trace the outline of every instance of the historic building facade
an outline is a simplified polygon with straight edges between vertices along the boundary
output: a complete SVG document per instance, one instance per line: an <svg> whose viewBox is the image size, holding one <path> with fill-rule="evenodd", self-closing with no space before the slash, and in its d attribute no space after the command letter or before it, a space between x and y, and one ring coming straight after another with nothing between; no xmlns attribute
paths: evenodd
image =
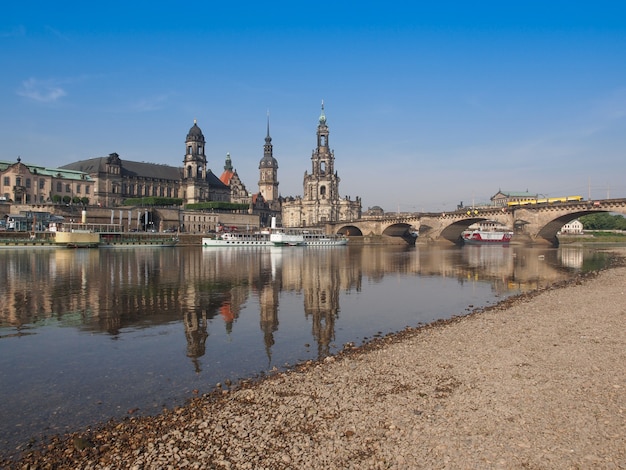
<svg viewBox="0 0 626 470"><path fill-rule="evenodd" d="M354 201L347 197L342 200L339 195L339 185L340 179L334 167L334 151L330 150L329 141L329 131L324 110L323 102L317 130L317 145L312 154L312 169L310 174L305 171L303 187L304 191L303 197L287 198L282 201L282 222L285 227L300 227L320 225L329 222L349 221L359 219L361 215L361 200L359 196Z"/></svg>
<svg viewBox="0 0 626 470"><path fill-rule="evenodd" d="M494 206L499 206L506 207L509 202L520 202L533 201L538 198L538 194L532 194L527 191L525 192L515 192L505 191L499 190L495 195L490 198Z"/></svg>
<svg viewBox="0 0 626 470"><path fill-rule="evenodd" d="M247 204L247 209L237 214L258 217L258 226L269 226L273 216L284 226L313 226L331 222L354 220L361 216L361 202L358 196L355 201L339 197L339 178L334 166L334 153L329 146L329 133L323 103L317 131L317 146L313 152L311 173L304 172L304 196L284 198L279 194L278 163L274 155L268 115L263 155L259 163L258 192L249 192L234 168L229 154L227 154L223 172L219 178L208 167L205 149L205 137L195 121L186 136L184 157L181 166L129 161L124 160L116 153L75 162L54 170L17 163L0 162L0 198L23 204L54 202L68 196L74 201L78 198L83 204L105 208L115 208L123 205L126 200L153 197L181 199L183 204L178 216L180 225L194 231L206 231L214 228L223 217L206 211L184 209L189 204L213 201ZM145 224L153 220L151 216L145 215ZM168 220L168 226L174 223Z"/></svg>
<svg viewBox="0 0 626 470"><path fill-rule="evenodd" d="M181 198L185 204L209 201L223 201L230 202L230 190L207 166L204 135L194 120L194 124L189 131L186 138L186 150L182 168L161 164L127 161L123 161L116 152L104 157L97 157L72 163L61 168L87 173L95 183L95 190L92 203L107 207L115 207L121 205L124 200L130 198L155 197Z"/></svg>
<svg viewBox="0 0 626 470"><path fill-rule="evenodd" d="M87 199L91 204L95 190L95 183L88 174L80 171L75 171L68 169L57 169L22 163L18 156L17 162L10 162L0 161L0 200L8 202L12 202L16 204L43 204L57 201L58 202L68 202L78 198L82 200Z"/></svg>
<svg viewBox="0 0 626 470"><path fill-rule="evenodd" d="M251 200L251 196L248 192L246 188L232 164L230 153L227 153L224 167L224 171L220 177L220 181L230 188L230 202L237 203L242 203L249 204Z"/></svg>

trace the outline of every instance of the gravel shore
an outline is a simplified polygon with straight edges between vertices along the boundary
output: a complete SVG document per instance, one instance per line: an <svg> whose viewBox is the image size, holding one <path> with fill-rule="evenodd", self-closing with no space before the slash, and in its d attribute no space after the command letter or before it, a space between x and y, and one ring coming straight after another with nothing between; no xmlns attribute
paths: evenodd
<svg viewBox="0 0 626 470"><path fill-rule="evenodd" d="M568 283L508 300L480 312L393 335L358 348L347 346L342 354L319 363L304 364L294 370L269 377L257 383L243 383L194 400L188 405L150 418L134 417L52 440L45 449L24 455L19 462L0 462L3 468L108 469L214 468L219 469L494 469L626 469L626 267L618 266Z"/></svg>

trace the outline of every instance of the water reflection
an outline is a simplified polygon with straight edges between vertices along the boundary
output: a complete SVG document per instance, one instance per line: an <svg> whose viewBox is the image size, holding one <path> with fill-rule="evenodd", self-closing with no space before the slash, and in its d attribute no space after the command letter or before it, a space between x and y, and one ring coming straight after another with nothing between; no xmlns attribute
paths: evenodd
<svg viewBox="0 0 626 470"><path fill-rule="evenodd" d="M304 316L310 319L321 357L328 353L328 347L333 337L333 325L339 313L340 292L361 292L364 277L370 283L379 283L388 275L438 276L457 279L461 283L469 281L489 281L497 294L534 289L566 278L582 267L586 255L583 247L567 247L559 249L536 249L495 246L469 246L461 248L418 247L413 249L364 247L319 250L251 249L206 249L200 252L192 249L72 250L9 251L1 253L0 275L4 280L0 310L0 328L14 327L20 332L42 325L52 318L64 325L117 336L125 328L147 328L153 325L182 320L188 343L187 354L191 359L204 355L209 321L220 316L227 332L231 333L241 311L252 296L258 298L260 327L268 350L274 343L273 335L278 329L280 292L302 293Z"/></svg>
<svg viewBox="0 0 626 470"><path fill-rule="evenodd" d="M597 269L604 259L602 255L581 247L533 249L518 247L382 247L352 246L324 249L291 248L233 249L176 248L172 249L69 250L63 249L4 250L0 252L0 302L0 396L0 418L5 425L0 432L0 443L9 445L35 434L63 431L125 413L125 409L139 407L146 413L185 399L193 389L207 390L220 380L248 377L284 364L325 357L348 343L461 313L471 305L480 307L506 295L537 288L565 279L580 269Z"/></svg>

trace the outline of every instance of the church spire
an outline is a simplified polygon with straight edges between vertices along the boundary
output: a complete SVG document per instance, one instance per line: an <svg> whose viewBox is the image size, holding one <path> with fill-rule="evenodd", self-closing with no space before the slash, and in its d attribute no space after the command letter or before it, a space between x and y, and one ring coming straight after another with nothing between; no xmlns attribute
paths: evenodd
<svg viewBox="0 0 626 470"><path fill-rule="evenodd" d="M273 156L273 146L271 142L272 140L270 134L269 109L267 115L267 132L265 140L263 155L259 165L260 174L259 183L259 188L263 198L267 201L274 201L278 200L278 177L277 173L278 167L278 162Z"/></svg>
<svg viewBox="0 0 626 470"><path fill-rule="evenodd" d="M324 108L324 102L322 98L321 107L321 114L319 118L319 121L320 125L324 125L326 122L326 118Z"/></svg>

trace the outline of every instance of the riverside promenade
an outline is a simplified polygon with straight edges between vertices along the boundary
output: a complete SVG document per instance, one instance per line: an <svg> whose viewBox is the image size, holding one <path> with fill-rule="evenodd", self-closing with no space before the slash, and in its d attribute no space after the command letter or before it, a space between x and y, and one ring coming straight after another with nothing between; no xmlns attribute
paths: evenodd
<svg viewBox="0 0 626 470"><path fill-rule="evenodd" d="M260 382L221 387L217 392L193 400L190 404L150 418L134 417L53 439L43 450L25 454L20 462L0 462L2 468L39 469L156 469L167 468L232 469L626 469L626 268L621 260L616 267L561 285L510 299L488 309L414 330L410 329L360 347L347 345L343 353L319 363L304 364L294 370L270 376Z"/></svg>

